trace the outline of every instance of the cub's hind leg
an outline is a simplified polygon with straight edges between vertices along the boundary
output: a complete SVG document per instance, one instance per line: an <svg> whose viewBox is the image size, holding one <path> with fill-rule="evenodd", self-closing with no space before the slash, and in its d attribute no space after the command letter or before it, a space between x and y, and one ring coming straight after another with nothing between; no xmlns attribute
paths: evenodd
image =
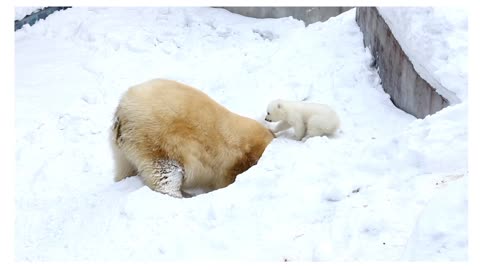
<svg viewBox="0 0 480 270"><path fill-rule="evenodd" d="M143 178L146 185L151 189L155 191L159 192L178 198L183 198L181 190L184 174L184 169L177 161L173 160L167 160L163 159L161 160L156 160L151 164L146 166L139 172Z"/></svg>

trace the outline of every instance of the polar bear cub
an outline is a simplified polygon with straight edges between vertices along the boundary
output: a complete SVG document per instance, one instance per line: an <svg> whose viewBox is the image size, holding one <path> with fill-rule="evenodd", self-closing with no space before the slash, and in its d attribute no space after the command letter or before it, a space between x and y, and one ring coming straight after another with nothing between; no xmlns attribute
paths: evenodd
<svg viewBox="0 0 480 270"><path fill-rule="evenodd" d="M324 135L332 135L339 128L340 122L339 118L335 111L327 105L315 103L311 103L296 101L290 101L278 99L273 101L268 105L265 120L269 122L280 122L272 131L274 134L287 129L293 126L296 139L300 140L305 137L319 136Z"/></svg>

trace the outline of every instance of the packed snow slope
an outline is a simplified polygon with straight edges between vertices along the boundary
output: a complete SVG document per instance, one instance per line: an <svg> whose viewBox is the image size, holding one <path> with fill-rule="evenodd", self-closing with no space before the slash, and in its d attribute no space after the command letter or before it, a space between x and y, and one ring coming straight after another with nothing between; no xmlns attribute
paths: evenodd
<svg viewBox="0 0 480 270"><path fill-rule="evenodd" d="M355 9L324 22L305 26L303 22L292 19L253 19L212 8L74 8L55 13L31 27L27 25L15 33L16 157L16 206L15 253L18 261L79 260L160 260L348 261L365 260L467 260L467 102L445 109L420 121L396 108L382 88L377 72L369 67L372 57L363 46L362 35L355 21ZM114 184L108 135L113 113L120 97L128 87L153 78L174 79L198 88L232 111L263 123L268 102L276 98L303 100L328 104L337 111L341 119L341 129L334 138L316 137L303 141L294 141L292 129L281 133L267 148L257 165L238 176L235 183L225 188L188 199L176 199L152 191L136 176Z"/></svg>

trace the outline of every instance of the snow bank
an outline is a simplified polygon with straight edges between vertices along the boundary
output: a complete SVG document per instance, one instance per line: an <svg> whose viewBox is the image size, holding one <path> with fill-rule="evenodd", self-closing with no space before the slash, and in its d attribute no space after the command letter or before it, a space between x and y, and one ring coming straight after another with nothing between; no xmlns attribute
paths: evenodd
<svg viewBox="0 0 480 270"><path fill-rule="evenodd" d="M371 56L363 46L362 35L355 21L355 10L307 27L301 22L291 18L275 19L253 19L210 8L73 8L54 14L32 26L26 26L15 32L16 158L16 189L15 254L18 260L235 260L280 261L428 260L465 260L467 256L466 213L467 151L467 102L451 107L418 121L395 107L381 87L378 73L369 67ZM152 191L136 176L114 184L112 177L112 161L107 139L113 112L122 93L130 86L156 77L170 78L195 86L234 112L262 121L268 102L276 97L326 103L337 110L343 124L335 138L315 137L303 142L293 141L293 131L285 131L269 145L257 165L237 177L235 183L223 189L189 199L175 199Z"/></svg>
<svg viewBox="0 0 480 270"><path fill-rule="evenodd" d="M457 104L467 99L468 93L468 21L467 10L461 8L443 7L403 8L379 7L378 10L389 26L402 48L409 57L416 71L437 90L437 92L453 104Z"/></svg>
<svg viewBox="0 0 480 270"><path fill-rule="evenodd" d="M16 7L15 10L15 20L20 20L31 14L44 8L45 7Z"/></svg>

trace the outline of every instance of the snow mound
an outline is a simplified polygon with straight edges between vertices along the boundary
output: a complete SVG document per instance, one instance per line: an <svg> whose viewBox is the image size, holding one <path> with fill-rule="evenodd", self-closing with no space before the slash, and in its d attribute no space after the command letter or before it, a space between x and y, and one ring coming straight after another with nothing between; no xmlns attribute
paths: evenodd
<svg viewBox="0 0 480 270"><path fill-rule="evenodd" d="M16 7L15 10L15 20L20 20L31 14L44 8L45 7Z"/></svg>

